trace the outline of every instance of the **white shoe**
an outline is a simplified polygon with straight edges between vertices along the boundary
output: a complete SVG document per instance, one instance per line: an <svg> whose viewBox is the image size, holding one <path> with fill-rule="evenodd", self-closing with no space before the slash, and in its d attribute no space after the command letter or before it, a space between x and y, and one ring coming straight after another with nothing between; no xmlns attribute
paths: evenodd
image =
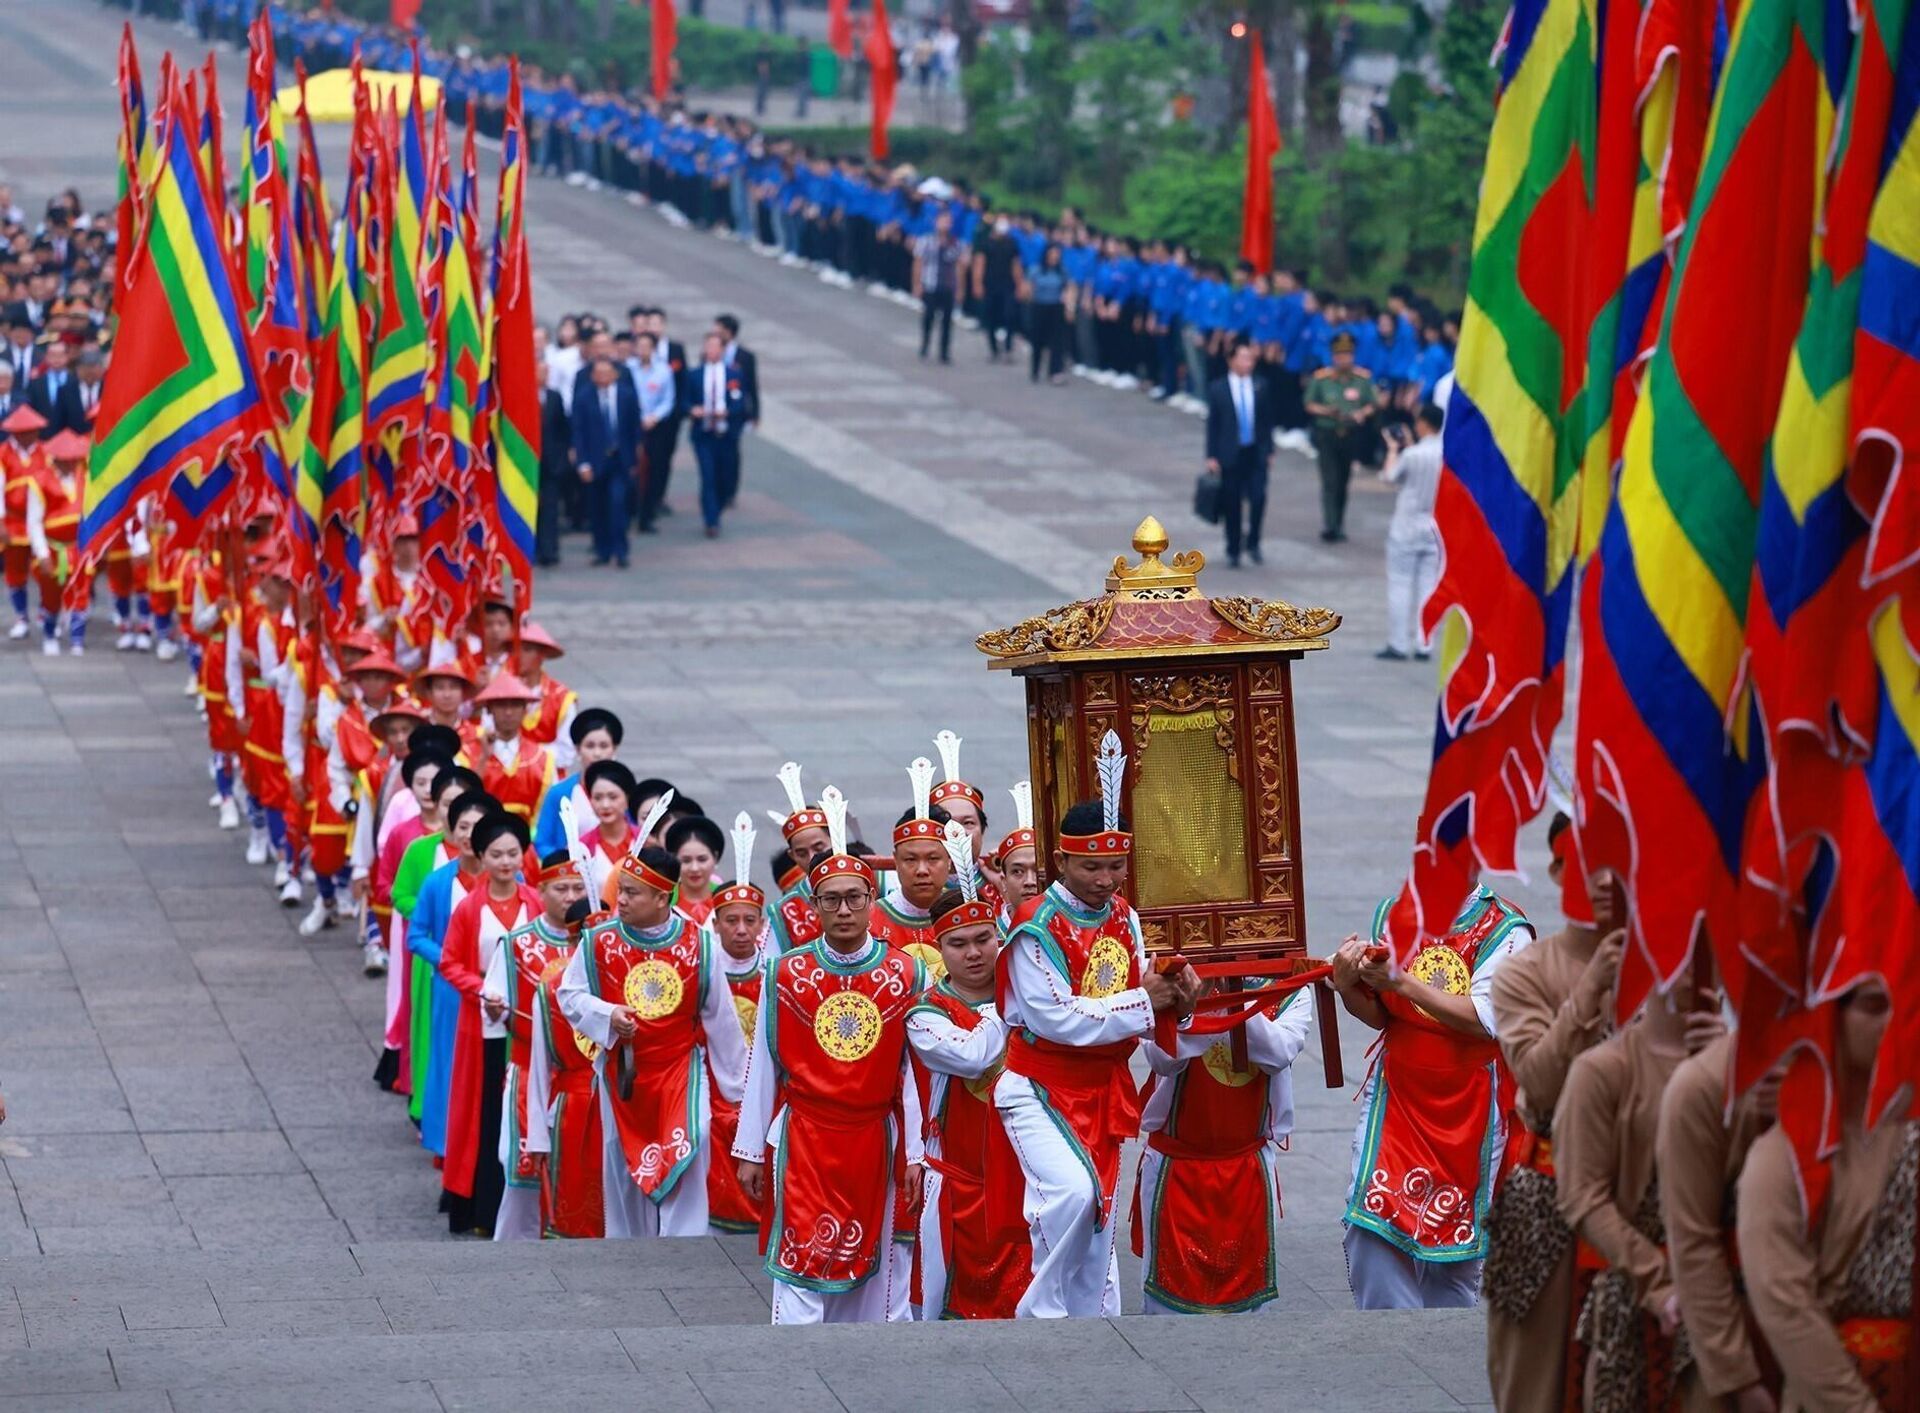
<svg viewBox="0 0 1920 1413"><path fill-rule="evenodd" d="M130 630L120 632L115 641L116 651L131 651L135 645L135 634Z"/></svg>
<svg viewBox="0 0 1920 1413"><path fill-rule="evenodd" d="M302 888L297 878L289 878L279 891L279 898L281 905L285 908L297 907L302 899Z"/></svg>
<svg viewBox="0 0 1920 1413"><path fill-rule="evenodd" d="M210 809L217 809L225 802L225 797L217 792L209 797L207 804Z"/></svg>
<svg viewBox="0 0 1920 1413"><path fill-rule="evenodd" d="M73 643L69 650L70 655L76 657L80 657L85 655L84 643Z"/></svg>
<svg viewBox="0 0 1920 1413"><path fill-rule="evenodd" d="M236 802L229 797L219 802L218 827L225 831L237 830L240 823L240 814Z"/></svg>
<svg viewBox="0 0 1920 1413"><path fill-rule="evenodd" d="M388 955L385 949L373 942L367 942L363 948L363 970L368 977L376 977L386 975L389 966Z"/></svg>
<svg viewBox="0 0 1920 1413"><path fill-rule="evenodd" d="M292 872L284 858L277 859L273 879L273 886L277 888L282 887L293 878Z"/></svg>
<svg viewBox="0 0 1920 1413"><path fill-rule="evenodd" d="M145 652L152 651L154 646L153 636L148 632L142 631L135 634L134 639L134 650Z"/></svg>
<svg viewBox="0 0 1920 1413"><path fill-rule="evenodd" d="M1122 373L1117 376L1114 386L1121 390L1132 390L1138 387L1138 381L1133 374Z"/></svg>
<svg viewBox="0 0 1920 1413"><path fill-rule="evenodd" d="M181 694L185 697L193 697L198 693L199 685L196 677L190 677L183 686ZM204 715L204 702L202 705Z"/></svg>
<svg viewBox="0 0 1920 1413"><path fill-rule="evenodd" d="M1073 375L1084 378L1089 376L1089 370L1086 364L1080 363L1075 363L1071 365L1071 371Z"/></svg>
<svg viewBox="0 0 1920 1413"><path fill-rule="evenodd" d="M19 619L13 624L8 633L9 640L18 641L26 638L31 630L29 622L24 619Z"/></svg>
<svg viewBox="0 0 1920 1413"><path fill-rule="evenodd" d="M302 937L312 937L318 935L322 930L331 928L334 924L333 912L324 899L316 895L312 906L299 924L298 931Z"/></svg>
<svg viewBox="0 0 1920 1413"><path fill-rule="evenodd" d="M263 865L267 862L270 850L269 837L264 827L254 826L251 831L245 857L247 863L256 866Z"/></svg>
<svg viewBox="0 0 1920 1413"><path fill-rule="evenodd" d="M1170 395L1164 388L1156 386L1150 390L1149 395L1151 399L1157 402L1169 401Z"/></svg>
<svg viewBox="0 0 1920 1413"><path fill-rule="evenodd" d="M43 638L42 645L43 656L56 657L62 653L58 640L54 638Z"/></svg>
<svg viewBox="0 0 1920 1413"><path fill-rule="evenodd" d="M156 644L154 649L156 660L166 662L174 660L179 654L179 645L173 638L161 638Z"/></svg>

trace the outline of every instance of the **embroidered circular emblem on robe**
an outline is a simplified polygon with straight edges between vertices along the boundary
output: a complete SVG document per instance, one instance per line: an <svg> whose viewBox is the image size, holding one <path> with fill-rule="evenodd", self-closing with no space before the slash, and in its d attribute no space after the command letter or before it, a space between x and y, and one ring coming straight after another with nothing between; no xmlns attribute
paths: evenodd
<svg viewBox="0 0 1920 1413"><path fill-rule="evenodd" d="M734 1007L739 1018L745 1035L750 1039L757 1023L757 1002L749 996L735 994L732 999Z"/></svg>
<svg viewBox="0 0 1920 1413"><path fill-rule="evenodd" d="M829 1057L844 1062L852 1062L863 1058L875 1049L881 1034L882 1018L878 1005L869 997L856 991L843 991L827 997L815 1012L814 1029L817 1042Z"/></svg>
<svg viewBox="0 0 1920 1413"><path fill-rule="evenodd" d="M1415 957L1407 970L1413 978L1450 995L1463 996L1471 993L1471 974L1464 960L1454 951L1447 947L1435 944L1422 949Z"/></svg>
<svg viewBox="0 0 1920 1413"><path fill-rule="evenodd" d="M915 942L904 945L901 949L920 962L925 967L929 982L936 982L945 978L946 968L937 946L928 943Z"/></svg>
<svg viewBox="0 0 1920 1413"><path fill-rule="evenodd" d="M590 1064L597 1061L601 1052L600 1047L586 1036L578 1031L572 1031L573 1040L577 1048Z"/></svg>
<svg viewBox="0 0 1920 1413"><path fill-rule="evenodd" d="M565 971L570 957L563 953L550 959L540 973L536 985L551 989L555 988Z"/></svg>
<svg viewBox="0 0 1920 1413"><path fill-rule="evenodd" d="M1098 999L1112 996L1126 989L1130 960L1128 948L1115 939L1103 936L1097 940L1091 948L1081 981L1080 993L1087 997Z"/></svg>
<svg viewBox="0 0 1920 1413"><path fill-rule="evenodd" d="M1242 1087L1251 1082L1254 1077L1251 1070L1243 1071L1234 1068L1230 1044L1225 1040L1219 1040L1210 1045L1202 1057L1204 1066L1214 1079L1224 1086L1235 1088Z"/></svg>
<svg viewBox="0 0 1920 1413"><path fill-rule="evenodd" d="M642 1019L649 1020L671 1015L680 1005L683 994L683 984L679 974L670 964L656 959L648 959L631 968L626 977L623 988L624 1002Z"/></svg>
<svg viewBox="0 0 1920 1413"><path fill-rule="evenodd" d="M979 1076L964 1080L965 1089L975 1098L983 1103L991 1104L995 1084L1005 1068L1005 1059L1004 1054Z"/></svg>

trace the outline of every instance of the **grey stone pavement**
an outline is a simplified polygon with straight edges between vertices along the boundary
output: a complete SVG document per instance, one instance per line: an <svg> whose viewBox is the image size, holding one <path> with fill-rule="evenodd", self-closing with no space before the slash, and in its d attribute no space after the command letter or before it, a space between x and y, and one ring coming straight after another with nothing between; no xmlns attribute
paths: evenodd
<svg viewBox="0 0 1920 1413"><path fill-rule="evenodd" d="M1282 1299L1270 1320L806 1332L766 1330L765 1280L747 1242L493 1246L449 1241L433 1208L438 1185L394 1100L373 1088L382 995L338 933L306 943L205 805L204 738L177 668L108 651L58 660L0 645L0 1093L0 1408L507 1407L557 1394L611 1394L653 1406L923 1407L1183 1408L1264 1402L1295 1408L1453 1408L1486 1400L1478 1313L1359 1317L1348 1306L1338 1232L1366 1033L1343 1027L1348 1085L1328 1092L1310 1055L1297 1072L1298 1128L1283 1164ZM536 615L569 646L562 676L629 722L628 759L676 781L717 815L778 805L777 765L798 758L814 787L836 782L876 833L905 803L904 765L949 725L966 739L966 774L991 792L1026 774L1020 690L971 647L978 631L1094 592L1142 514L1159 513L1178 547L1218 545L1187 513L1200 422L1092 384L1035 388L963 336L950 369L918 362L913 314L660 220L613 195L539 181L528 194L540 315L661 302L684 338L720 308L738 312L764 371L766 426L747 446L744 490L719 542L700 538L691 459L683 453L662 535L637 541L630 573L584 568L584 545L537 585ZM1311 948L1329 950L1401 876L1428 755L1433 683L1426 670L1379 663L1385 494L1358 491L1352 545L1318 545L1312 466L1284 452L1274 462L1265 569L1205 571L1206 587L1331 605L1347 616L1332 648L1297 670ZM114 18L80 0L0 0L0 175L30 208L70 182L98 202L112 190ZM149 25L140 32L148 73L177 33ZM1557 922L1543 891L1522 885L1515 894ZM229 103L241 92L237 62L226 56Z"/></svg>

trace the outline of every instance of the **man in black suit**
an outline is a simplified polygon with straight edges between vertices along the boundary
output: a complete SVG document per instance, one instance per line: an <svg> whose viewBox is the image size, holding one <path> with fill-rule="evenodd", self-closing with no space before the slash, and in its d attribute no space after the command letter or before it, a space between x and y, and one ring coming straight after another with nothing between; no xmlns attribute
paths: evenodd
<svg viewBox="0 0 1920 1413"><path fill-rule="evenodd" d="M721 334L725 348L725 357L729 367L735 371L741 384L747 408L747 423L757 428L761 417L760 394L757 373L757 358L753 351L746 348L740 343L740 322L732 313L722 313L715 318L715 330Z"/></svg>
<svg viewBox="0 0 1920 1413"><path fill-rule="evenodd" d="M563 519L571 518L568 510L579 495L580 484L573 468L571 453L572 431L566 404L560 393L547 385L548 370L543 360L538 367L538 378L542 391L542 442L536 535L536 563L543 568L560 564L560 533Z"/></svg>
<svg viewBox="0 0 1920 1413"><path fill-rule="evenodd" d="M667 326L668 318L665 308L655 306L648 309L645 318L645 329L654 336L657 348L664 351L667 363L677 384L684 382L692 366L686 345L669 337ZM685 399L676 398L676 404L667 424L668 430L664 440L664 464L670 467L678 446L682 428L687 420ZM672 515L671 505L661 499L657 507L658 514ZM660 490L663 497L665 483L663 479Z"/></svg>
<svg viewBox="0 0 1920 1413"><path fill-rule="evenodd" d="M78 406L75 374L70 366L70 350L63 340L55 338L41 345L42 363L41 370L29 386L29 402L48 422L47 436L51 437L60 431L70 429L85 433L87 429L85 419Z"/></svg>
<svg viewBox="0 0 1920 1413"><path fill-rule="evenodd" d="M1254 375L1257 352L1251 341L1237 341L1230 358L1227 375L1214 381L1209 389L1206 437L1206 462L1209 473L1221 477L1223 517L1229 568L1238 568L1241 560L1243 507L1246 519L1244 545L1247 556L1256 564L1262 563L1260 540L1275 419L1273 399L1263 380Z"/></svg>
<svg viewBox="0 0 1920 1413"><path fill-rule="evenodd" d="M24 389L19 388L14 377L13 365L10 361L0 360L0 421L10 414L18 407L27 405Z"/></svg>
<svg viewBox="0 0 1920 1413"><path fill-rule="evenodd" d="M741 377L726 363L724 339L716 328L704 340L704 361L686 375L680 405L686 408L691 425L690 439L698 461L701 485L701 506L707 538L718 537L721 513L737 494L740 474L739 449L741 433L748 419L748 405Z"/></svg>
<svg viewBox="0 0 1920 1413"><path fill-rule="evenodd" d="M639 454L639 407L632 386L611 357L596 358L584 371L590 382L575 393L572 414L572 442L575 464L590 497L595 566L613 562L626 569L629 561L628 506Z"/></svg>
<svg viewBox="0 0 1920 1413"><path fill-rule="evenodd" d="M14 370L16 392L24 397L31 382L41 371L41 350L35 343L36 332L33 321L24 304L16 303L9 308L7 316L7 344L4 350L4 358Z"/></svg>

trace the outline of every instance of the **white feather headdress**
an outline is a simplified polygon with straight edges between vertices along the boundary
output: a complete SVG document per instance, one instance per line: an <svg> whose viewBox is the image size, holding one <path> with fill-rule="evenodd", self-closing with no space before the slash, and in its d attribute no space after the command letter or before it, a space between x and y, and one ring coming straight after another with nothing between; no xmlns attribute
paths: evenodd
<svg viewBox="0 0 1920 1413"><path fill-rule="evenodd" d="M750 814L743 810L737 815L732 827L731 836L734 858L735 884L747 886L750 882L750 871L754 847L757 836Z"/></svg>
<svg viewBox="0 0 1920 1413"><path fill-rule="evenodd" d="M831 852L836 855L846 855L848 841L847 830L848 804L845 797L836 787L828 786L821 792L820 807L826 816Z"/></svg>
<svg viewBox="0 0 1920 1413"><path fill-rule="evenodd" d="M931 797L934 775L934 767L931 761L924 757L918 757L906 768L912 785L915 817L919 819L930 819Z"/></svg>
<svg viewBox="0 0 1920 1413"><path fill-rule="evenodd" d="M790 807L790 813L798 813L807 808L801 781L801 767L797 762L789 761L781 766L776 777L786 793Z"/></svg>
<svg viewBox="0 0 1920 1413"><path fill-rule="evenodd" d="M652 807L642 821L629 849L630 855L637 858L649 840L660 821L665 816L675 797L675 791L669 789L655 800Z"/></svg>
<svg viewBox="0 0 1920 1413"><path fill-rule="evenodd" d="M1117 831L1119 826L1127 757L1122 748L1121 739L1115 731L1109 729L1102 738L1095 762L1103 810L1103 828L1107 831Z"/></svg>
<svg viewBox="0 0 1920 1413"><path fill-rule="evenodd" d="M1031 830L1033 826L1032 793L1030 781L1022 780L1008 790L1013 801L1016 818L1016 830Z"/></svg>
<svg viewBox="0 0 1920 1413"><path fill-rule="evenodd" d="M971 835L958 821L949 820L945 827L943 841L953 865L954 882L967 902L977 902L979 890L979 876L973 853Z"/></svg>
<svg viewBox="0 0 1920 1413"><path fill-rule="evenodd" d="M934 742L941 761L944 779L948 784L960 782L960 750L962 739L950 730L943 729L935 735Z"/></svg>

